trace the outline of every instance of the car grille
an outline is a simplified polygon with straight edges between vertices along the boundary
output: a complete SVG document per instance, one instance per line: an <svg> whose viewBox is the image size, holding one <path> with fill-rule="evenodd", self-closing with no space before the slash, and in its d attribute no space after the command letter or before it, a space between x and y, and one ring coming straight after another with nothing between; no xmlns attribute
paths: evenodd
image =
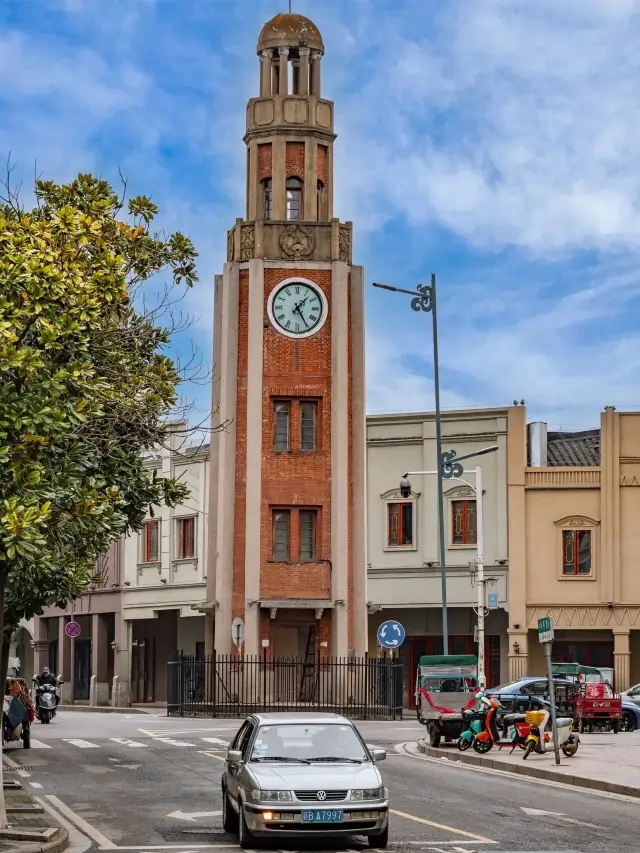
<svg viewBox="0 0 640 853"><path fill-rule="evenodd" d="M325 790L326 797L320 801L318 798L318 792L324 789L315 789L317 790L299 791L294 791L296 798L300 801L305 801L324 802L345 800L349 791L345 790Z"/></svg>

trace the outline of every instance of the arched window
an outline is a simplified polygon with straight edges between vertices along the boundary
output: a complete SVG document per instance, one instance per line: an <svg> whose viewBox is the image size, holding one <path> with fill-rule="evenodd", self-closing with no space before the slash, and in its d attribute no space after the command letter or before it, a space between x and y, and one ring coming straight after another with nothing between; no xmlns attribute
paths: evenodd
<svg viewBox="0 0 640 853"><path fill-rule="evenodd" d="M326 196L324 183L319 179L317 182L317 215L318 221L323 221L327 219L326 202Z"/></svg>
<svg viewBox="0 0 640 853"><path fill-rule="evenodd" d="M262 181L263 189L263 199L264 219L272 219L272 180L269 178Z"/></svg>
<svg viewBox="0 0 640 853"><path fill-rule="evenodd" d="M301 180L292 176L286 183L286 212L287 220L300 220L302 217L303 201L303 184Z"/></svg>

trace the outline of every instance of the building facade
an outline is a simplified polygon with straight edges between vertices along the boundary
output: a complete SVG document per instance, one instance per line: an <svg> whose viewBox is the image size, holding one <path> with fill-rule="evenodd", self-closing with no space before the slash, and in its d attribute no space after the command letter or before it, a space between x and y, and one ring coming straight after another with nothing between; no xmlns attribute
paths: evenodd
<svg viewBox="0 0 640 853"><path fill-rule="evenodd" d="M367 421L367 528L369 651L375 653L377 628L384 620L395 619L404 625L408 637L402 650L406 671L405 685L411 700L410 686L420 654L443 654L440 559L436 476L411 477L412 495L404 499L399 492L399 480L406 471L435 471L437 466L435 420L433 413L368 416ZM486 615L485 651L487 683L492 686L506 679L508 671L507 625L508 621L507 454L508 412L507 408L444 412L442 418L443 450L455 450L459 457L497 444L497 451L466 462L462 480L445 480L445 513L449 654L477 653L477 592L474 571L477 552L477 496L474 490L476 464L482 466L484 525L484 561L488 592L497 594L497 606Z"/></svg>
<svg viewBox="0 0 640 853"><path fill-rule="evenodd" d="M525 408L509 409L508 454L509 562L509 657L511 677L544 675L544 658L537 637L537 619L551 615L555 626L554 658L559 661L576 662L612 670L616 689L623 690L640 680L640 574L637 569L640 552L640 413L616 412L611 406L602 413L600 429L574 433L549 433L544 423L527 425Z"/></svg>
<svg viewBox="0 0 640 853"><path fill-rule="evenodd" d="M145 460L149 474L178 479L189 487L190 493L185 503L175 507L154 507L140 532L128 537L124 543L124 566L121 607L125 642L122 653L127 656L131 703L153 703L166 701L167 662L178 650L200 657L204 656L204 617L197 609L205 597L207 548L207 518L209 458L209 445L186 447L184 424L175 424L169 446L159 449Z"/></svg>
<svg viewBox="0 0 640 853"><path fill-rule="evenodd" d="M206 619L206 650L225 654L233 650L232 621L243 619L243 651L304 658L323 648L330 655L363 654L366 648L364 317L363 269L352 264L352 226L333 217L334 104L323 96L321 74L325 46L316 25L300 14L280 14L265 25L258 40L259 72L258 95L247 104L247 191L245 219L238 219L228 234L226 264L215 282L213 413L225 428L212 435L210 481Z"/></svg>

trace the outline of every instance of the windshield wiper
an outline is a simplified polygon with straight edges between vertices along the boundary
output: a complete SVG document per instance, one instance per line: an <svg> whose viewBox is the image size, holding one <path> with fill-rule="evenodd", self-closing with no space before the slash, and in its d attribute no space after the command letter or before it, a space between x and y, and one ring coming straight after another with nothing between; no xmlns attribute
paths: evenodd
<svg viewBox="0 0 640 853"><path fill-rule="evenodd" d="M359 764L363 762L363 759L358 759L346 757L326 756L319 757L314 757L308 760L311 762L340 762L357 763Z"/></svg>
<svg viewBox="0 0 640 853"><path fill-rule="evenodd" d="M263 761L274 761L291 762L295 762L309 764L310 760L302 758L295 757L279 756L258 756L253 758L252 757L252 761L258 762Z"/></svg>

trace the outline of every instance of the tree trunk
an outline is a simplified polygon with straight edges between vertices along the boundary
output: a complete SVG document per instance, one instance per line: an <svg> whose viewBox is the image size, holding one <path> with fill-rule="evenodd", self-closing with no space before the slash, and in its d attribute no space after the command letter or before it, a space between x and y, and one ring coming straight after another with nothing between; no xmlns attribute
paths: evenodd
<svg viewBox="0 0 640 853"><path fill-rule="evenodd" d="M7 661L2 671L5 673L5 677L0 684L1 691L0 698L3 702L2 713L4 715L4 700L6 676L10 646L4 636L4 615L5 591L7 580L7 575L6 570L0 573L0 662ZM7 820L6 809L3 785L3 762L2 749L0 745L0 828L7 827ZM0 717L0 726L3 722L2 717Z"/></svg>
<svg viewBox="0 0 640 853"><path fill-rule="evenodd" d="M11 629L8 632L3 631L2 638L0 656L0 686L5 684L8 671L10 652L11 642L14 631L15 630Z"/></svg>

